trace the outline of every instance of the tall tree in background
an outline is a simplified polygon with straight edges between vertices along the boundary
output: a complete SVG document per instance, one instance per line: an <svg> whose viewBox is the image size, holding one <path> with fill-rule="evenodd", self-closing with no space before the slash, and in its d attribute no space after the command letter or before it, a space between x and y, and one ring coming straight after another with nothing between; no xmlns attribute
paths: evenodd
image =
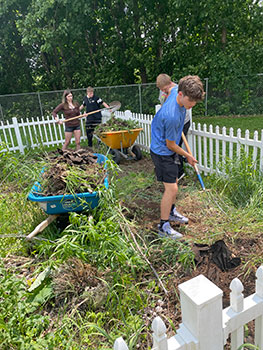
<svg viewBox="0 0 263 350"><path fill-rule="evenodd" d="M136 82L154 82L158 73L165 72L177 79L187 74L199 74L202 78L212 76L223 81L225 76L262 72L261 64L263 56L262 19L262 8L258 1L250 0L225 1L215 0L187 0L169 0L165 1L155 0L47 0L23 0L23 5L15 3L14 0L0 0L2 4L0 13L1 19L0 73L2 77L0 87L2 93L41 90L62 89L66 87L77 88L91 85L95 86L129 84ZM14 80L8 81L10 74Z"/></svg>
<svg viewBox="0 0 263 350"><path fill-rule="evenodd" d="M24 0L20 2L12 0L1 0L0 13L0 94L7 94L19 91L32 91L32 81L30 65L31 65L30 59L30 55L26 47L23 46L21 42L22 38L19 33L16 26L17 20L27 12L27 7L30 0Z"/></svg>

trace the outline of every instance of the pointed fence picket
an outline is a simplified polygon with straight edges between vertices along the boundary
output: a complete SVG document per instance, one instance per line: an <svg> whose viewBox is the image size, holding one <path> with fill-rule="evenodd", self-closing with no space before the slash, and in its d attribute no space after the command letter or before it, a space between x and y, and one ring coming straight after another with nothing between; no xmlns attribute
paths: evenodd
<svg viewBox="0 0 263 350"><path fill-rule="evenodd" d="M260 137L258 131L255 131L252 137L247 129L243 137L240 128L234 133L233 127L228 130L223 126L222 132L218 126L215 127L193 123L188 133L188 141L193 154L198 161L199 170L205 174L221 171L221 164L225 163L227 159L240 159L242 152L250 156L254 164L254 168L263 171L263 130L261 130ZM49 147L64 144L64 132L65 124L58 126L53 117L41 118L33 118L19 121L15 118L12 119L12 124L0 122L0 141L11 151L19 151L23 153L26 148L35 148L41 145ZM118 111L114 112L117 118L136 120L143 131L138 134L136 142L144 151L149 152L151 140L151 123L154 116L134 113L128 110L124 112ZM85 119L81 119L81 130L82 132L81 141L86 140L85 131ZM106 110L102 117L105 122L111 115ZM74 143L74 137L70 142Z"/></svg>
<svg viewBox="0 0 263 350"><path fill-rule="evenodd" d="M228 341L231 345L231 350L236 350L240 348L244 345L244 326L255 319L254 344L255 349L263 350L263 265L256 270L256 278L255 293L244 298L243 292L244 288L242 282L237 278L233 279L230 285L230 306L222 310L222 301L223 291L204 276L200 275L190 280L179 285L182 321L175 335L169 338L167 336L167 329L165 324L162 319L158 316L153 320L152 325L153 334L152 338L153 346L151 350L223 350ZM121 336L114 342L114 350L129 350L128 346Z"/></svg>

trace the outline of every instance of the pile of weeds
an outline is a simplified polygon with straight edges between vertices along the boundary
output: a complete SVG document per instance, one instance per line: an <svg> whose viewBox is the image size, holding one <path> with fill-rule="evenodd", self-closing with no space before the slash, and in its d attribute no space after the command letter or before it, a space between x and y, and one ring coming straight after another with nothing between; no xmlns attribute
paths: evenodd
<svg viewBox="0 0 263 350"><path fill-rule="evenodd" d="M104 132L114 131L127 130L129 131L133 129L140 128L139 123L133 120L124 120L113 116L105 123L99 125L95 128L95 132L98 136L99 135Z"/></svg>
<svg viewBox="0 0 263 350"><path fill-rule="evenodd" d="M62 152L58 157L57 154L48 155L47 160L47 164L43 173L43 181L41 184L42 196L62 195L80 193L88 192L91 193L95 191L104 184L104 182L106 175L106 171L105 164L101 164L97 162L97 156L92 153L85 150L73 151Z"/></svg>

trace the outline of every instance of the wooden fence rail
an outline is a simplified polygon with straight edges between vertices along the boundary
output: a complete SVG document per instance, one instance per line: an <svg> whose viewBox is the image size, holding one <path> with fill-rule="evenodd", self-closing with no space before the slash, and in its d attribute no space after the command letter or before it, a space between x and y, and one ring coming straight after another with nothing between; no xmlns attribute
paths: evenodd
<svg viewBox="0 0 263 350"><path fill-rule="evenodd" d="M236 350L242 347L244 343L244 326L249 322L255 320L254 344L259 350L263 350L263 265L256 271L256 278L255 293L245 298L242 293L244 288L241 282L238 278L233 279L230 285L230 306L222 310L222 301L223 291L204 276L200 275L185 282L179 285L182 321L175 335L169 338L166 336L167 329L162 319L158 316L152 321L153 341L153 345L152 350L223 350L228 340L231 344L231 350ZM121 336L114 342L114 350L129 350L128 346Z"/></svg>

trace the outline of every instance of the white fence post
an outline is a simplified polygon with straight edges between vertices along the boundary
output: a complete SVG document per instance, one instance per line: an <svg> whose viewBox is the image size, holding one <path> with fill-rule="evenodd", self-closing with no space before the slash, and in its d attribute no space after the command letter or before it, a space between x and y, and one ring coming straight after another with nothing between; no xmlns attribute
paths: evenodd
<svg viewBox="0 0 263 350"><path fill-rule="evenodd" d="M114 343L114 350L129 350L127 345L125 341L124 341L122 337L120 337L116 339Z"/></svg>
<svg viewBox="0 0 263 350"><path fill-rule="evenodd" d="M160 317L158 316L153 320L152 324L153 336L153 350L168 350L167 336L166 333L167 329L164 323Z"/></svg>
<svg viewBox="0 0 263 350"><path fill-rule="evenodd" d="M200 275L192 279L179 285L182 317L182 325L187 328L198 341L199 345L198 350L223 350L224 346L222 323L222 297L223 293L221 289L220 289L203 275ZM182 336L179 331L178 333L181 337Z"/></svg>
<svg viewBox="0 0 263 350"><path fill-rule="evenodd" d="M18 145L19 149L19 150L23 155L24 153L24 149L21 136L18 123L16 117L13 117L12 120L15 132Z"/></svg>
<svg viewBox="0 0 263 350"><path fill-rule="evenodd" d="M244 296L242 292L244 288L242 284L238 278L234 278L236 279L233 279L230 285L231 292L230 295L230 306L234 312L238 313L242 311L244 307ZM231 350L235 350L243 344L244 338L244 327L242 326L237 329L233 332L231 334Z"/></svg>
<svg viewBox="0 0 263 350"><path fill-rule="evenodd" d="M260 316L255 319L255 345L259 347L259 349L263 349L263 316ZM256 294L258 297L263 298L263 266L261 266L257 269L256 276L257 278L256 283Z"/></svg>

